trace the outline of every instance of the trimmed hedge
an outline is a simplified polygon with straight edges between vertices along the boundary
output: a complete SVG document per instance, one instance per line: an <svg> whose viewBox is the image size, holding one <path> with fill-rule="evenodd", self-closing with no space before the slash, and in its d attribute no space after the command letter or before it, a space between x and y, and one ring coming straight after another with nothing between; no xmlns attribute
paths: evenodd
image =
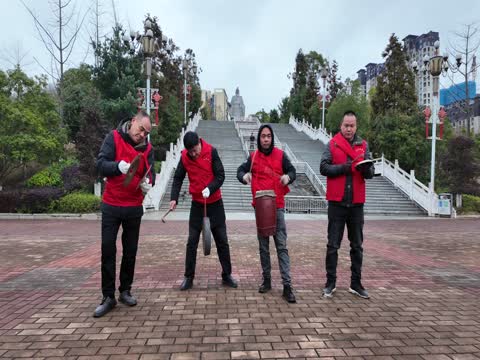
<svg viewBox="0 0 480 360"><path fill-rule="evenodd" d="M471 195L463 195L462 204L462 213L480 213L480 197Z"/></svg>
<svg viewBox="0 0 480 360"><path fill-rule="evenodd" d="M93 194L76 192L64 196L58 200L52 202L50 208L50 212L69 213L85 213L98 212L100 209L101 198L98 197Z"/></svg>

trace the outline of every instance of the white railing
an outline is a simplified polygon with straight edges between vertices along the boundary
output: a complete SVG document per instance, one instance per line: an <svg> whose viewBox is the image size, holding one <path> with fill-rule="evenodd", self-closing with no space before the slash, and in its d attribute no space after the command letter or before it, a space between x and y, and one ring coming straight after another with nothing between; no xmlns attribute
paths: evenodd
<svg viewBox="0 0 480 360"><path fill-rule="evenodd" d="M150 208L159 209L161 200L166 190L172 174L180 159L181 153L184 147L183 142L183 138L186 132L191 131L195 131L201 118L200 114L196 114L189 122L186 128L182 129L176 144L170 143L170 149L166 154L166 160L162 162L160 174L156 174L156 180L155 185L148 193L144 200L144 208Z"/></svg>
<svg viewBox="0 0 480 360"><path fill-rule="evenodd" d="M314 140L319 140L326 144L329 142L332 137L327 131L320 127L316 129L309 124L304 121L300 122L291 116L289 120L289 124L293 126L297 131L303 132L307 135Z"/></svg>
<svg viewBox="0 0 480 360"><path fill-rule="evenodd" d="M412 170L408 173L399 167L397 159L394 163L386 159L383 156L375 162L375 166L376 172L389 179L393 184L396 187L406 194L412 201L414 201L431 215L438 214L438 195L430 190L429 188L415 178L414 170Z"/></svg>
<svg viewBox="0 0 480 360"><path fill-rule="evenodd" d="M383 156L375 162L375 172L385 177L393 183L393 185L403 192L413 201L428 212L429 217L438 214L438 195L422 183L416 179L412 169L409 174L398 166L398 159L393 163L386 159ZM293 118L293 116L289 119L289 124L293 126L297 131L303 132L311 138L315 140L319 140L326 144L330 141L331 137L325 130L320 128L316 129L304 121L300 122Z"/></svg>
<svg viewBox="0 0 480 360"><path fill-rule="evenodd" d="M293 162L292 160L292 164L295 168L297 173L304 173L310 181L318 193L322 196L326 195L326 190L325 186L307 162Z"/></svg>

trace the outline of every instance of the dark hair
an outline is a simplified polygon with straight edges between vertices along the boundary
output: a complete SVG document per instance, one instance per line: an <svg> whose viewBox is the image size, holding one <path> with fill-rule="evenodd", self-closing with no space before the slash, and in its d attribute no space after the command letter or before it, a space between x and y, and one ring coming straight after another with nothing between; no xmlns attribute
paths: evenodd
<svg viewBox="0 0 480 360"><path fill-rule="evenodd" d="M144 110L140 110L140 112L139 110L135 116L138 120L139 119L146 117L150 119L150 115L145 111Z"/></svg>
<svg viewBox="0 0 480 360"><path fill-rule="evenodd" d="M184 146L187 150L191 150L194 146L198 145L199 142L199 138L197 133L196 132L188 131L184 136L183 140Z"/></svg>
<svg viewBox="0 0 480 360"><path fill-rule="evenodd" d="M355 112L351 110L346 110L348 111L345 111L342 118L343 120L343 117L348 116L355 116L357 119L357 116Z"/></svg>

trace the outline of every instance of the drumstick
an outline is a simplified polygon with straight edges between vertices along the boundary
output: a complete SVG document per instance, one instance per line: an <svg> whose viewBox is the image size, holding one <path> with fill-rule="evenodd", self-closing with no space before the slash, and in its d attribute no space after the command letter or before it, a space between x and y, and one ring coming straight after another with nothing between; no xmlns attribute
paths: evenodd
<svg viewBox="0 0 480 360"><path fill-rule="evenodd" d="M169 209L163 216L161 219L162 222L165 223L166 223L165 219L168 214L173 210L171 209Z"/></svg>

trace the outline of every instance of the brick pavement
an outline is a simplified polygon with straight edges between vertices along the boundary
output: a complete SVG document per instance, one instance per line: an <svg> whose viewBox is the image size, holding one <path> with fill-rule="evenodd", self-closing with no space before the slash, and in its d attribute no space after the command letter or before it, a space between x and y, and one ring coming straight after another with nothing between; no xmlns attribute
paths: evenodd
<svg viewBox="0 0 480 360"><path fill-rule="evenodd" d="M186 293L177 290L182 278L187 226L186 221L143 221L134 289L139 305L131 309L120 304L104 318L94 319L91 313L100 300L99 243L100 225L98 221L70 220L0 220L0 359L283 359L288 358L433 360L462 359L480 359L480 223L478 219L371 220L366 222L365 237L364 283L373 298L363 301L348 293L349 277L348 242L344 242L340 253L337 291L333 299L322 299L321 292L324 282L324 267L326 220L293 221L287 218L293 281L298 303L289 305L281 299L281 283L273 246L273 292L266 294L256 292L261 278L254 221L228 221L228 229L235 277L239 279L239 289L227 289L221 286L220 267L214 250L209 258L199 254L194 288Z"/></svg>

